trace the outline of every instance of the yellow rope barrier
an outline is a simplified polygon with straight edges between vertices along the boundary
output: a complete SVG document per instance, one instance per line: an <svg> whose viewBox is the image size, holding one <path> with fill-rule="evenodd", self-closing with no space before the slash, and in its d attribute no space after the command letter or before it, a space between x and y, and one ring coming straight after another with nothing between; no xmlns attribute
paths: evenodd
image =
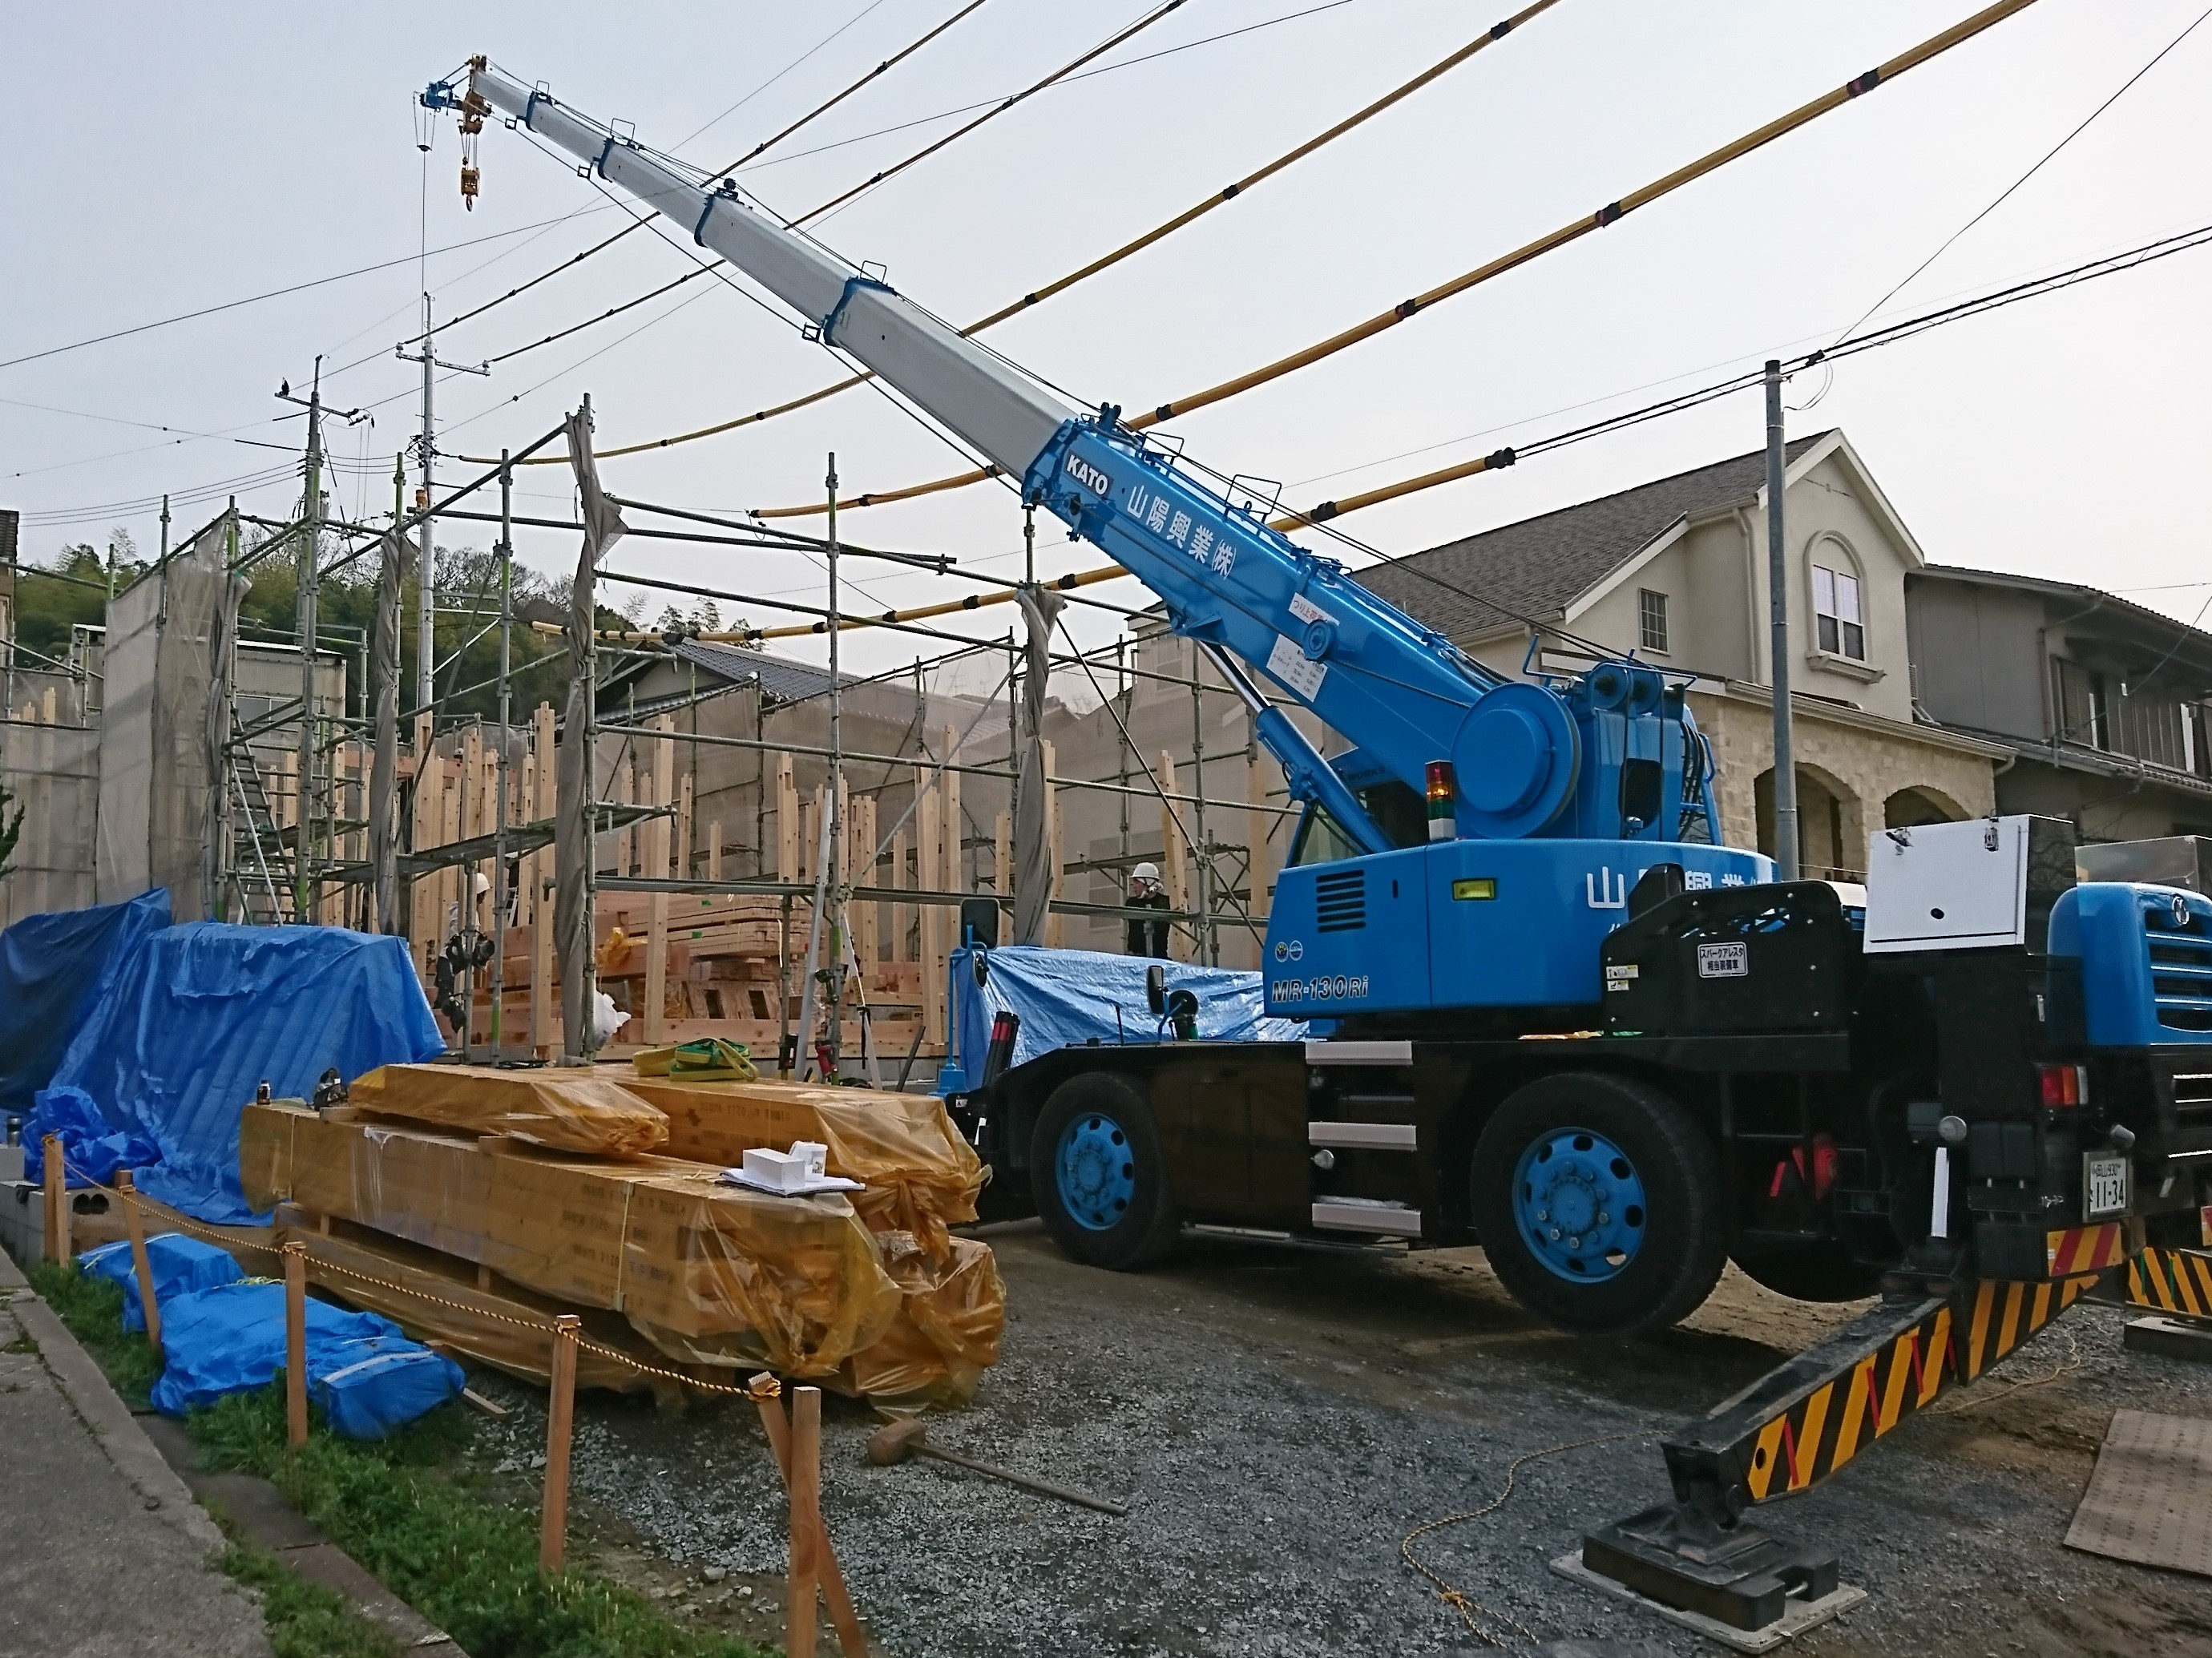
<svg viewBox="0 0 2212 1658"><path fill-rule="evenodd" d="M1800 128L1912 68L1929 61L2033 3L2034 0L2000 0L1984 9L1833 90L1590 213L1312 345L1211 387L1164 403L1126 423L1138 431L1231 398L1338 354L1449 300L1601 228ZM895 490L861 495L839 503L842 509L884 503L963 487L993 475L986 468ZM825 502L754 510L753 516L764 519L818 514L827 510Z"/></svg>
<svg viewBox="0 0 2212 1658"><path fill-rule="evenodd" d="M1097 259L1026 295L962 330L963 337L987 330L1132 257L1375 118L1476 55L1496 40L1559 3L1561 0L1537 0L1350 116L1194 205ZM658 439L595 451L595 459L605 459L697 440L805 408L875 378L865 371L787 402L702 428ZM860 504L878 504L983 480L995 474L993 468L951 482L861 498ZM521 465L566 464L562 457L533 458ZM498 465L496 457L479 462L464 456L471 464Z"/></svg>

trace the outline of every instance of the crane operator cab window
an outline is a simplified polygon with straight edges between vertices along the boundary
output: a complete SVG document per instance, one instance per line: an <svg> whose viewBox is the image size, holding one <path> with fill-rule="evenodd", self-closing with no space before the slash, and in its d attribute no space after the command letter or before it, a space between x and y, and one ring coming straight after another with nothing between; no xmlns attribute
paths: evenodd
<svg viewBox="0 0 2212 1658"><path fill-rule="evenodd" d="M1404 848L1427 844L1426 808L1423 799L1408 786L1394 779L1355 790L1355 796L1395 847ZM1288 861L1293 866L1327 863L1363 855L1365 849L1318 803L1309 805L1297 826Z"/></svg>

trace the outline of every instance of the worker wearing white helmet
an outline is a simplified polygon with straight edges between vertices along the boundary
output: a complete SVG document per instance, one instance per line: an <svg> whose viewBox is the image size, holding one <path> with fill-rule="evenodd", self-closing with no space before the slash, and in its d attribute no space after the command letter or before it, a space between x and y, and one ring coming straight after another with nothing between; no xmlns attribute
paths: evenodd
<svg viewBox="0 0 2212 1658"><path fill-rule="evenodd" d="M446 1018L456 1039L465 1040L471 974L489 963L495 947L484 927L485 901L492 888L489 876L478 871L468 878L470 900L466 914L459 900L448 906L446 944L434 962L434 1006Z"/></svg>
<svg viewBox="0 0 2212 1658"><path fill-rule="evenodd" d="M1170 924L1164 918L1157 920L1132 916L1127 921L1127 954L1167 959ZM1170 907L1170 896L1162 890L1159 868L1149 860L1138 863L1131 872L1128 907L1167 911Z"/></svg>

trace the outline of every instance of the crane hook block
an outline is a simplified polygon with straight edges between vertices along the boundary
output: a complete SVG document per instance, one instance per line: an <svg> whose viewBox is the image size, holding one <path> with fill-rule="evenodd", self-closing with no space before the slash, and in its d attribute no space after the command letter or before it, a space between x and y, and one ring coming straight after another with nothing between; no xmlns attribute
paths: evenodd
<svg viewBox="0 0 2212 1658"><path fill-rule="evenodd" d="M480 173L477 167L464 163L460 169L460 193L466 207L472 211L474 203L479 193Z"/></svg>

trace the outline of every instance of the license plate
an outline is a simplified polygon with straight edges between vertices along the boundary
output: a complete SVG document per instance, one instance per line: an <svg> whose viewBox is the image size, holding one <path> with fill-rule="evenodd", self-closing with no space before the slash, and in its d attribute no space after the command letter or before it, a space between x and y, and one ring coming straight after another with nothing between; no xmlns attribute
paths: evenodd
<svg viewBox="0 0 2212 1658"><path fill-rule="evenodd" d="M2124 1156L2087 1156L2084 1159L2083 1216L2087 1219L2125 1214L2130 1204L2130 1163Z"/></svg>

